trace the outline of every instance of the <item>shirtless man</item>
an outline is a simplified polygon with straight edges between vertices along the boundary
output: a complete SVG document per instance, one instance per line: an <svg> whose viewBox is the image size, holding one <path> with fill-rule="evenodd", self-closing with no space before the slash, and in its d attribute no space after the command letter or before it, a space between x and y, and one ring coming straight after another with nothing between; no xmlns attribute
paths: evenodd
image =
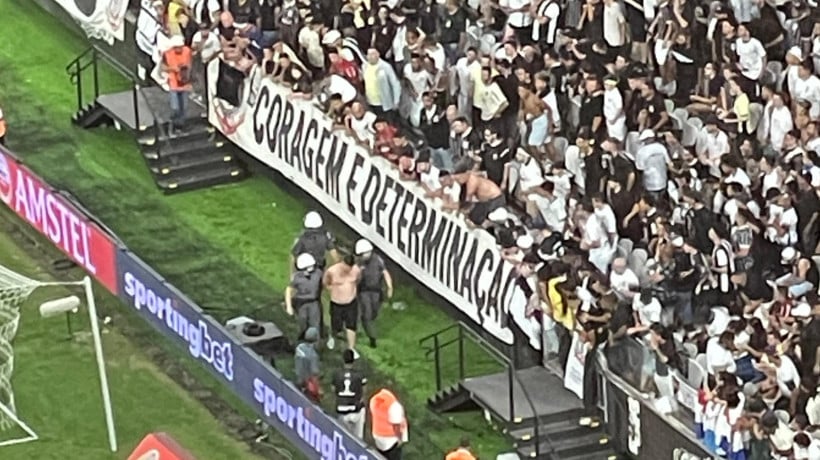
<svg viewBox="0 0 820 460"><path fill-rule="evenodd" d="M360 268L355 263L354 255L346 255L343 259L326 270L323 281L325 289L330 293L331 305L330 309L332 334L337 335L345 329L349 349L353 350L354 356L359 357L355 349L358 314L358 306L356 302L357 294L357 288L361 274Z"/></svg>
<svg viewBox="0 0 820 460"><path fill-rule="evenodd" d="M491 212L505 205L506 201L505 197L500 187L491 180L472 171L448 176L441 179L441 182L444 187L448 187L454 182L459 183L464 189L465 203L475 202L468 214L468 218L474 225L479 226L483 225Z"/></svg>

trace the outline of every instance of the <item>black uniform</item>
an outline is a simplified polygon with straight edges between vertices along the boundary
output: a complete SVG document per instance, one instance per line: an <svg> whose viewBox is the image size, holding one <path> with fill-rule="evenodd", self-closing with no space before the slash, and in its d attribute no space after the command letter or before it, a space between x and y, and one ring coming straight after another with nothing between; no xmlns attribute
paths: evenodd
<svg viewBox="0 0 820 460"><path fill-rule="evenodd" d="M363 394L367 380L363 373L355 369L348 368L338 370L334 373L333 380L334 393L336 398L336 412L340 415L344 415L358 412L364 407Z"/></svg>
<svg viewBox="0 0 820 460"><path fill-rule="evenodd" d="M321 227L317 229L305 229L295 242L291 251L292 257L297 258L300 254L307 253L314 257L316 264L316 271L321 281L326 262L326 253L334 248L334 239L332 235ZM322 337L326 336L325 331L324 308L318 301L320 310L319 315L319 330ZM321 288L318 297L321 296Z"/></svg>

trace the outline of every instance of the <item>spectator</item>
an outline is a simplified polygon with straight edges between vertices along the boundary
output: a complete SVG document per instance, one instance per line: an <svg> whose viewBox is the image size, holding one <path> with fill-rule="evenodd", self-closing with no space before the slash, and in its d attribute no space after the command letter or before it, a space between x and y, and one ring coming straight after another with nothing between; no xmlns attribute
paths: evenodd
<svg viewBox="0 0 820 460"><path fill-rule="evenodd" d="M374 48L370 48L367 53L366 61L363 66L364 89L369 109L377 115L383 117L389 121L395 123L399 116L394 112L398 109L401 93L401 89L399 81L393 69L382 59L378 50Z"/></svg>
<svg viewBox="0 0 820 460"><path fill-rule="evenodd" d="M192 89L191 79L192 75L192 53L191 48L185 46L184 39L179 35L174 35L170 41L170 49L163 54L162 70L167 74L172 115L168 128L169 135L175 135L177 131L183 130L186 117L186 110L189 94Z"/></svg>

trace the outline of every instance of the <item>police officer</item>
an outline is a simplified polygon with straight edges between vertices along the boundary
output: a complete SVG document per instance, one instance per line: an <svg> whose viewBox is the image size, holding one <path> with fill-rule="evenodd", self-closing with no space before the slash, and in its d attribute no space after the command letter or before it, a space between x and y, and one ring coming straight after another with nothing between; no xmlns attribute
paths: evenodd
<svg viewBox="0 0 820 460"><path fill-rule="evenodd" d="M326 256L329 251L332 259L335 260L338 258L334 247L334 239L332 235L323 228L323 220L320 214L315 211L310 211L305 216L303 222L304 229L297 239L292 249L291 254L293 259L304 253L310 254L314 258L316 265L316 270L319 274L319 278L322 278L324 269L326 265ZM321 303L319 305L320 309L319 314L319 323L317 326L322 337L326 337L324 314ZM332 335L327 335L328 339L328 347L332 349L335 341ZM321 294L321 286L316 298L320 298Z"/></svg>
<svg viewBox="0 0 820 460"><path fill-rule="evenodd" d="M318 271L323 271L326 265L326 255L330 250L332 258L336 258L334 246L334 239L332 235L323 228L323 220L320 214L314 211L309 211L304 218L304 230L297 239L292 249L291 254L294 259L300 254L305 253L312 255L316 261Z"/></svg>
<svg viewBox="0 0 820 460"><path fill-rule="evenodd" d="M386 299L392 298L393 290L392 278L381 257L373 253L373 245L365 239L360 239L355 244L354 253L360 260L361 275L358 290L358 303L363 327L370 340L370 346L376 348L375 320L379 311L383 295L383 284L386 288Z"/></svg>
<svg viewBox="0 0 820 460"><path fill-rule="evenodd" d="M343 353L344 367L335 372L333 378L333 385L336 398L336 412L341 423L351 432L363 440L365 421L365 406L363 396L367 379L361 371L354 369L355 355L352 349L346 349Z"/></svg>
<svg viewBox="0 0 820 460"><path fill-rule="evenodd" d="M309 327L319 329L321 322L321 306L320 302L322 275L318 269L316 261L312 255L307 253L297 255L295 269L285 293L285 304L287 313L292 316L296 314L299 327L299 336L301 337Z"/></svg>

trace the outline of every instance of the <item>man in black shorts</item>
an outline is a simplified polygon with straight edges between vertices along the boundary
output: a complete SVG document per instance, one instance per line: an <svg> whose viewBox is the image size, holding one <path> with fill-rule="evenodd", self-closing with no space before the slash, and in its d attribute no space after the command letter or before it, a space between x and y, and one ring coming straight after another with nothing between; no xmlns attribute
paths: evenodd
<svg viewBox="0 0 820 460"><path fill-rule="evenodd" d="M349 349L353 351L354 357L358 358L358 354L355 350L356 334L358 323L358 306L356 300L358 292L357 288L361 274L361 269L356 265L353 255L346 255L342 260L328 268L324 275L324 288L329 292L331 300L330 312L332 333L336 335L341 333L344 328Z"/></svg>

